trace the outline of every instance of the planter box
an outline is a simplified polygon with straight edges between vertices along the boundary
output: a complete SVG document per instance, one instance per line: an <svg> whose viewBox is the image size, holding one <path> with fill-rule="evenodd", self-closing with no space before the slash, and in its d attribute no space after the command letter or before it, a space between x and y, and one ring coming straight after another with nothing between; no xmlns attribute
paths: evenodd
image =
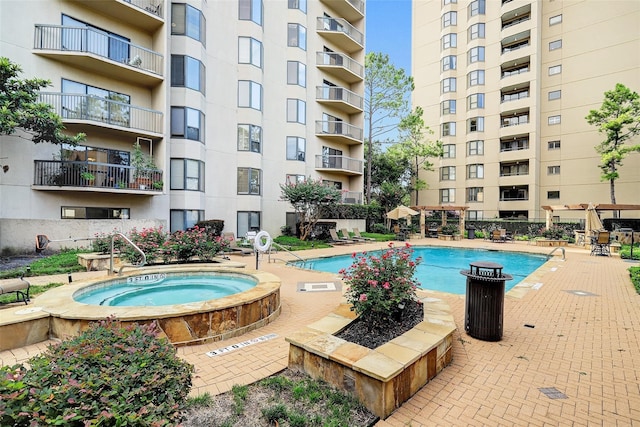
<svg viewBox="0 0 640 427"><path fill-rule="evenodd" d="M352 395L377 416L384 419L425 385L451 362L453 337L456 327L448 305L441 300L433 298L424 298L424 321L402 335L373 350L341 339L334 335L354 320L349 304L341 304L333 313L286 338L290 342L288 368L303 371L315 379L323 380Z"/></svg>
<svg viewBox="0 0 640 427"><path fill-rule="evenodd" d="M462 236L458 234L456 235L452 235L438 234L438 238L439 240L450 241L460 241Z"/></svg>
<svg viewBox="0 0 640 427"><path fill-rule="evenodd" d="M94 271L109 270L111 254L87 253L77 254L78 263L86 268L86 271ZM114 254L114 268L119 267L121 263L118 255Z"/></svg>
<svg viewBox="0 0 640 427"><path fill-rule="evenodd" d="M540 240L536 240L536 246L548 247L552 247L567 246L569 241L565 240L543 239L542 239L538 239Z"/></svg>

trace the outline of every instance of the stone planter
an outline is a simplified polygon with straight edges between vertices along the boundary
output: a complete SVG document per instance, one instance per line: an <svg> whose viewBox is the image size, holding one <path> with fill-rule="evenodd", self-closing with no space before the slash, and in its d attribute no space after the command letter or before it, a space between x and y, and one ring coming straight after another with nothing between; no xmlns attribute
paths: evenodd
<svg viewBox="0 0 640 427"><path fill-rule="evenodd" d="M454 235L438 234L438 238L439 240L450 241L460 241L461 239L461 235L458 234Z"/></svg>
<svg viewBox="0 0 640 427"><path fill-rule="evenodd" d="M373 350L341 339L334 335L353 321L353 314L346 303L340 305L332 314L285 338L290 343L288 368L304 371L315 379L323 380L355 397L378 417L384 419L425 385L451 362L453 336L456 326L447 304L437 298L424 298L424 321L400 336Z"/></svg>
<svg viewBox="0 0 640 427"><path fill-rule="evenodd" d="M86 268L86 271L94 271L109 270L111 254L89 253L82 253L77 255L78 263ZM121 264L119 256L114 254L114 267L120 267Z"/></svg>
<svg viewBox="0 0 640 427"><path fill-rule="evenodd" d="M565 246L569 245L567 240L545 239L539 239L537 240L536 241L536 246L549 247L556 247Z"/></svg>

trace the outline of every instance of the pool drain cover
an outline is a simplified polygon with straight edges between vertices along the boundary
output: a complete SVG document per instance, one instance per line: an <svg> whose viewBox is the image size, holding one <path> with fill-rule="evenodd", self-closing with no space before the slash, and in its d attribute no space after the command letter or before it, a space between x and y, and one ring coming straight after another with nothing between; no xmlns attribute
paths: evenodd
<svg viewBox="0 0 640 427"><path fill-rule="evenodd" d="M553 387L550 387L546 388L539 388L539 391L543 393L546 396L551 399L566 399L569 397L568 396L558 390L557 388Z"/></svg>
<svg viewBox="0 0 640 427"><path fill-rule="evenodd" d="M587 291L577 290L565 290L565 292L578 296L598 296L598 295Z"/></svg>
<svg viewBox="0 0 640 427"><path fill-rule="evenodd" d="M302 292L328 292L340 290L340 284L335 282L299 282L297 291Z"/></svg>

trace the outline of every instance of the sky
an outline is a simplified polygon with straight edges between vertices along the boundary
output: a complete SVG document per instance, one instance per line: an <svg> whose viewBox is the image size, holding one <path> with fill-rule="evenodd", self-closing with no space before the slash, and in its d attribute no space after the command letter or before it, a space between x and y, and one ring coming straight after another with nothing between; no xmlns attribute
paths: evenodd
<svg viewBox="0 0 640 427"><path fill-rule="evenodd" d="M380 52L388 54L393 65L405 69L406 74L411 75L411 0L366 0L366 52Z"/></svg>

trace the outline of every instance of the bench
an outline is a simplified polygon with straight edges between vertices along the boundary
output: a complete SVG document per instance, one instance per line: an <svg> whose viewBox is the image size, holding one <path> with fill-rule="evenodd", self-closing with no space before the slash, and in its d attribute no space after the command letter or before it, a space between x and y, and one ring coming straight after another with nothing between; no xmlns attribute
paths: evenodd
<svg viewBox="0 0 640 427"><path fill-rule="evenodd" d="M21 301L27 304L30 300L29 294L30 288L30 283L21 277L20 278L4 280L5 281L0 282L0 295L16 292L16 303Z"/></svg>

